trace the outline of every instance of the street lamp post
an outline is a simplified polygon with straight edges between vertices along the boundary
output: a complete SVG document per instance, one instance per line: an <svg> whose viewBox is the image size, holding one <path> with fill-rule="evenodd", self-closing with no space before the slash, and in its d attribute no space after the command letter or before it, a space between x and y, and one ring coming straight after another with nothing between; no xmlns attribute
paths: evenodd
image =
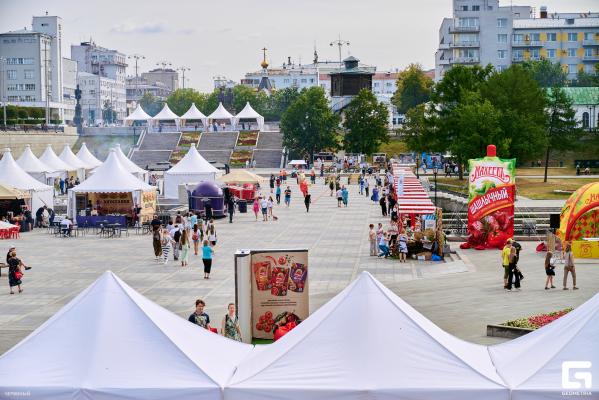
<svg viewBox="0 0 599 400"><path fill-rule="evenodd" d="M437 179L438 169L436 166L433 168L434 182L434 198L435 208L437 205Z"/></svg>
<svg viewBox="0 0 599 400"><path fill-rule="evenodd" d="M133 54L128 56L129 59L134 59L135 61L135 95L137 96L139 95L138 82L139 84L138 71L138 61L146 58L145 57L145 56L138 54Z"/></svg>
<svg viewBox="0 0 599 400"><path fill-rule="evenodd" d="M177 67L177 71L181 71L182 73L182 88L185 89L185 72L192 70L188 67L183 66L178 68Z"/></svg>
<svg viewBox="0 0 599 400"><path fill-rule="evenodd" d="M0 93L3 106L3 124L5 128L7 124L6 98L5 91L5 67L4 67L6 59L1 57L0 58L0 66L2 67L0 73L2 77L2 82L1 80L2 85L0 87Z"/></svg>
<svg viewBox="0 0 599 400"><path fill-rule="evenodd" d="M351 42L341 39L340 33L338 39L331 42L330 41L330 45L332 48L335 44L336 45L338 46L339 58L339 63L341 67L342 61L342 48L345 44L345 46L349 46Z"/></svg>

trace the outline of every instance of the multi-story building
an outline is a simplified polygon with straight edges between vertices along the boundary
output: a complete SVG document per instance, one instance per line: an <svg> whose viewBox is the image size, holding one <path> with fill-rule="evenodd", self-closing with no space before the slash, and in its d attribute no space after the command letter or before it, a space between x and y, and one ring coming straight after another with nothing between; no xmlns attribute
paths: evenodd
<svg viewBox="0 0 599 400"><path fill-rule="evenodd" d="M74 118L76 102L75 93L77 85L77 74L78 76L77 62L67 58L63 58L62 69L63 100L64 108L64 120L67 122L72 122Z"/></svg>
<svg viewBox="0 0 599 400"><path fill-rule="evenodd" d="M453 18L444 18L439 31L439 47L435 56L435 79L440 80L446 71L454 65L492 64L499 72L515 62L545 58L562 64L570 79L575 78L578 71L583 70L592 71L599 60L597 50L599 46L599 13L570 14L566 13L548 13L546 7L542 7L537 18L534 8L527 6L499 6L499 0L453 0Z"/></svg>
<svg viewBox="0 0 599 400"><path fill-rule="evenodd" d="M126 107L124 96L117 99L117 92L120 96L121 87L119 83L113 79L99 75L85 72L79 72L77 82L81 91L81 99L82 119L90 126L97 125L105 123L103 116L103 111L107 106L111 104L113 109L117 114L117 120L121 120L125 117Z"/></svg>
<svg viewBox="0 0 599 400"><path fill-rule="evenodd" d="M162 83L165 86L172 92L179 88L179 75L177 71L169 68L157 68L141 74L141 79L152 85L158 82Z"/></svg>
<svg viewBox="0 0 599 400"><path fill-rule="evenodd" d="M217 76L213 77L214 89L218 89L223 88L227 89L232 88L238 84L234 81L229 79L224 76Z"/></svg>
<svg viewBox="0 0 599 400"><path fill-rule="evenodd" d="M150 93L159 100L165 101L172 92L171 88L159 81L157 82L151 83L139 77L138 78L132 77L126 77L126 98L128 113L132 112L136 108L139 101L145 93Z"/></svg>
<svg viewBox="0 0 599 400"><path fill-rule="evenodd" d="M91 121L95 124L103 121L101 110L106 100L110 102L114 111L116 111L118 120L122 120L127 115L126 98L126 55L117 51L98 46L92 42L83 42L79 45L71 45L71 57L78 63L79 76L78 81L81 87L83 82L87 82L88 92L87 104L82 104L82 114L88 117L83 119ZM86 109L90 111L97 110L92 113L86 114ZM95 75L99 79L94 79L88 75ZM94 91L93 95L88 94L90 90ZM95 103L96 108L92 107Z"/></svg>
<svg viewBox="0 0 599 400"><path fill-rule="evenodd" d="M33 16L32 30L24 29L0 34L0 54L3 79L0 89L0 98L7 103L27 107L47 108L49 112L49 118L53 120L70 121L74 112L74 103L64 101L64 63L66 59L62 57L62 21L59 16ZM68 67L72 71L72 63Z"/></svg>

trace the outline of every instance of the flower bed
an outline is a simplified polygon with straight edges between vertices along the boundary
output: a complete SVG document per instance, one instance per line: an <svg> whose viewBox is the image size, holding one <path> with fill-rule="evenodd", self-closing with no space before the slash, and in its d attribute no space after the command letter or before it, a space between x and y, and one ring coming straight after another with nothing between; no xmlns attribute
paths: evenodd
<svg viewBox="0 0 599 400"><path fill-rule="evenodd" d="M545 314L541 314L509 321L503 323L500 325L519 328L532 329L537 329L548 324L561 317L569 312L573 310L573 308L568 308L563 310L552 312Z"/></svg>
<svg viewBox="0 0 599 400"><path fill-rule="evenodd" d="M197 145L199 140L200 134L198 133L192 133L186 132L182 134L178 147L182 147L189 148L191 144L195 144Z"/></svg>
<svg viewBox="0 0 599 400"><path fill-rule="evenodd" d="M176 164L179 161L186 155L187 151L188 150L176 150L172 152L170 157L170 161L172 164Z"/></svg>
<svg viewBox="0 0 599 400"><path fill-rule="evenodd" d="M257 143L258 133L257 131L244 131L239 133L239 136L237 141L236 146L256 146Z"/></svg>
<svg viewBox="0 0 599 400"><path fill-rule="evenodd" d="M243 151L239 150L233 152L230 158L230 160L229 164L232 166L245 166L246 161L251 161L252 157L252 151L242 150Z"/></svg>

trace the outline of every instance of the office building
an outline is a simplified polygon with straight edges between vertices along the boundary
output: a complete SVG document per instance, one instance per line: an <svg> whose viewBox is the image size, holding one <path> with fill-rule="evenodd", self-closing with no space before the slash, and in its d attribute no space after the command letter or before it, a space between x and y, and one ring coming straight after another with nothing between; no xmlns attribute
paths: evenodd
<svg viewBox="0 0 599 400"><path fill-rule="evenodd" d="M172 92L179 88L179 75L177 71L169 68L158 68L145 72L141 73L141 78L149 84L154 85L158 82L165 86Z"/></svg>
<svg viewBox="0 0 599 400"><path fill-rule="evenodd" d="M85 72L79 72L77 81L80 87L81 93L81 103L82 117L84 121L88 126L92 126L104 124L103 112L111 103L113 109L117 114L117 120L122 121L126 116L126 103L124 97L120 98L121 86L116 80L104 76Z"/></svg>

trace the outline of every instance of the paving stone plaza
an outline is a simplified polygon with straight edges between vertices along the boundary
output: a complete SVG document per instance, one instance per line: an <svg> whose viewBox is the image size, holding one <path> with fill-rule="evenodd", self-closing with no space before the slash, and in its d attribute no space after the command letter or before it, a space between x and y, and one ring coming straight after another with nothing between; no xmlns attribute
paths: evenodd
<svg viewBox="0 0 599 400"><path fill-rule="evenodd" d="M2 271L5 288L0 294L0 355L39 326L97 278L104 270L111 270L140 293L175 313L185 318L193 311L195 299L202 298L207 302L206 310L214 321L219 321L225 313L226 305L234 299L233 255L236 249L271 249L308 248L310 267L310 310L315 310L345 287L362 271L368 271L397 294L443 329L463 339L479 343L495 343L503 339L486 337L486 325L538 313L577 306L599 292L599 263L577 260L578 291L561 291L562 267L557 268L556 289L544 291L544 254L537 254L534 249L538 242L524 242L520 265L525 276L522 292L506 293L502 287L502 271L499 251L460 250L443 264L416 260L401 265L398 261L369 256L367 233L369 223L388 222L381 215L380 207L358 193L357 185L350 186L349 208L339 208L320 178L311 189L313 203L307 214L299 190L294 181L289 183L293 192L291 207L275 206L276 222L255 221L254 213L236 214L233 225L223 218L216 223L218 238L210 281L204 279L201 258L191 254L189 267L181 267L180 263L170 260L166 266L154 260L150 236L130 232L128 237L102 239L92 233L76 238L59 238L47 233L45 229L23 234L19 240L0 242L0 249L5 252L11 243L17 244L17 253L32 269L25 274L23 294L9 295L6 270ZM457 243L452 243L452 249L458 249ZM356 323L360 323L360 316L356 314Z"/></svg>

